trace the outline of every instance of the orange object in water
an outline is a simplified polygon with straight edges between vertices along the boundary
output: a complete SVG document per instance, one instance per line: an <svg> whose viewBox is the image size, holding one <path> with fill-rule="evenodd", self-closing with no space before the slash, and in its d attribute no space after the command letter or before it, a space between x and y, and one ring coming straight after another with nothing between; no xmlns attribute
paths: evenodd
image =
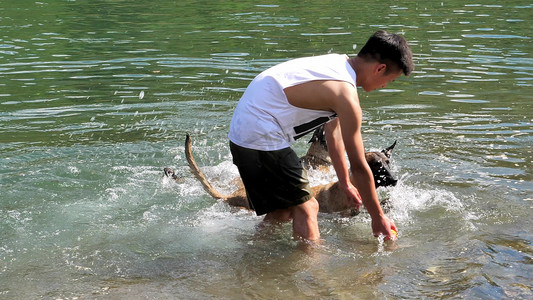
<svg viewBox="0 0 533 300"><path fill-rule="evenodd" d="M397 238L397 231L391 228L391 235L386 237L386 239L396 240Z"/></svg>

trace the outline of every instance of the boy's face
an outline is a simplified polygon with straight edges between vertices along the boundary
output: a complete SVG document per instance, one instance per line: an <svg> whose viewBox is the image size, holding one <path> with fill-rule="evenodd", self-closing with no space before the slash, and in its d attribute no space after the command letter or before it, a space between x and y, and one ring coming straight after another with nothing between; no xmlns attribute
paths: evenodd
<svg viewBox="0 0 533 300"><path fill-rule="evenodd" d="M386 69L387 69L385 64L380 64L382 65L377 66L368 79L362 87L366 92L370 92L379 88L386 88L387 84L395 80L402 74L401 70L396 71L392 71L386 74Z"/></svg>

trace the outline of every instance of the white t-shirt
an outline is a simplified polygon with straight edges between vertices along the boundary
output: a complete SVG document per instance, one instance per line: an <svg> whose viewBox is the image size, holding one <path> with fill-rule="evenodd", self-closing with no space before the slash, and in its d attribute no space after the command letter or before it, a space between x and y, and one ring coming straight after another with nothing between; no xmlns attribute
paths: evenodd
<svg viewBox="0 0 533 300"><path fill-rule="evenodd" d="M344 81L356 86L356 76L355 72L349 63L347 55L332 54L295 59L274 66L260 73L249 85L240 100L236 108L230 125L229 138L233 143L246 148L265 151L272 151L282 149L287 147L298 138L312 131L321 125L336 117L335 112L298 108L289 103L283 89L292 86L315 80L331 80Z"/></svg>

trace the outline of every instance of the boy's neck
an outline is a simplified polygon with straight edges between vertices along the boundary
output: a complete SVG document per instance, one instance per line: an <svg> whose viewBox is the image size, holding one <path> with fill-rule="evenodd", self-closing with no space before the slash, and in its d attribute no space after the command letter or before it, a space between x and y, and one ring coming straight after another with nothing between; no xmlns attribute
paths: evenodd
<svg viewBox="0 0 533 300"><path fill-rule="evenodd" d="M362 66L364 66L365 62L361 57L357 56L353 57L352 57L348 60L350 65L354 71L356 75L356 81L359 79L359 76L362 75ZM357 83L358 82L356 82L356 86L358 86Z"/></svg>

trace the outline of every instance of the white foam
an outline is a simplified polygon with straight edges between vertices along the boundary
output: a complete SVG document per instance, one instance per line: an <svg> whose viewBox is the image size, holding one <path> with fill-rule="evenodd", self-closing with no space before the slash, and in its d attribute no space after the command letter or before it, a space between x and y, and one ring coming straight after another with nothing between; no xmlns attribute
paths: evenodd
<svg viewBox="0 0 533 300"><path fill-rule="evenodd" d="M430 188L432 189L417 187L401 181L396 187L387 189L390 196L389 200L392 206L389 215L397 224L401 223L408 224L414 221L413 213L439 208L443 209L450 213L463 219L467 228L472 229L476 228L471 221L478 219L475 212L468 210L465 206L465 199L458 198L455 194L450 191L439 188Z"/></svg>

